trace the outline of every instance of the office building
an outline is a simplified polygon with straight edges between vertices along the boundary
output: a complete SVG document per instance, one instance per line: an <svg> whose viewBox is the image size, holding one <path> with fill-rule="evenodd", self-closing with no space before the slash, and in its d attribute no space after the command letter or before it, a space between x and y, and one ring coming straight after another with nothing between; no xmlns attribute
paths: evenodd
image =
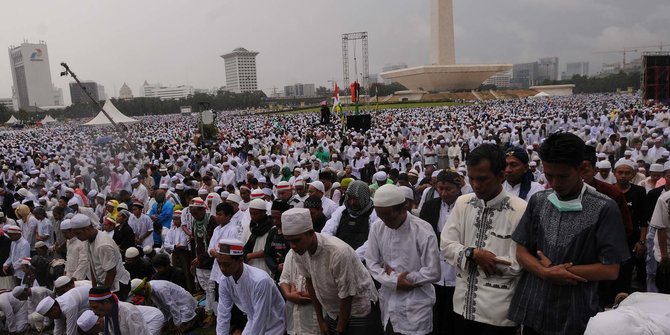
<svg viewBox="0 0 670 335"><path fill-rule="evenodd" d="M589 62L574 62L572 63L567 63L566 67L566 71L562 73L562 80L568 80L572 79L574 75L585 76L589 76Z"/></svg>
<svg viewBox="0 0 670 335"><path fill-rule="evenodd" d="M94 81L82 81L81 84L94 100L99 102L100 101L106 100L103 86L98 84ZM72 104L85 103L89 103L90 101L82 88L76 82L72 82L69 84L70 90L71 100Z"/></svg>
<svg viewBox="0 0 670 335"><path fill-rule="evenodd" d="M250 51L240 47L227 54L221 56L224 60L225 64L226 82L227 90L235 93L250 92L258 90L257 85L256 57L259 53L254 51Z"/></svg>
<svg viewBox="0 0 670 335"><path fill-rule="evenodd" d="M0 98L0 105L4 107L5 109L9 111L13 111L15 110L14 106L14 102L12 98Z"/></svg>
<svg viewBox="0 0 670 335"><path fill-rule="evenodd" d="M559 61L558 57L549 57L545 58L539 58L538 80L540 84L547 80L551 81L555 81L559 79L558 75L559 73Z"/></svg>
<svg viewBox="0 0 670 335"><path fill-rule="evenodd" d="M13 97L17 102L18 109L26 109L30 106L34 107L57 106L62 106L63 102L62 89L56 89L52 83L47 46L43 40L36 44L25 42L18 46L10 46L8 50L13 81Z"/></svg>
<svg viewBox="0 0 670 335"><path fill-rule="evenodd" d="M315 96L315 84L305 84L297 83L297 84L286 86L284 88L284 95L287 97L311 97Z"/></svg>
<svg viewBox="0 0 670 335"><path fill-rule="evenodd" d="M528 63L514 64L512 71L512 83L517 86L524 87L528 87L533 86L537 84L538 63L535 62Z"/></svg>
<svg viewBox="0 0 670 335"><path fill-rule="evenodd" d="M140 88L140 97L156 98L160 98L161 100L176 99L186 98L190 95L194 94L194 88L189 85L184 85L173 87L164 86L160 84L149 84L146 80Z"/></svg>
<svg viewBox="0 0 670 335"><path fill-rule="evenodd" d="M494 75L485 81L484 80L483 85L493 85L497 87L498 88L506 88L510 87L510 83L512 75L511 71L500 73Z"/></svg>

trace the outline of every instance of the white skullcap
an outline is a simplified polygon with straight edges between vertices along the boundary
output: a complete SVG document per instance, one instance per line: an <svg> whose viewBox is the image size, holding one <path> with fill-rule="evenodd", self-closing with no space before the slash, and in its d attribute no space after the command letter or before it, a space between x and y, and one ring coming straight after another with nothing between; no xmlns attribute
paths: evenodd
<svg viewBox="0 0 670 335"><path fill-rule="evenodd" d="M202 188L198 190L198 195L204 195L208 194L208 193L207 189Z"/></svg>
<svg viewBox="0 0 670 335"><path fill-rule="evenodd" d="M535 161L531 161L530 163L529 161L529 167L537 167L537 163Z"/></svg>
<svg viewBox="0 0 670 335"><path fill-rule="evenodd" d="M81 314L77 320L77 324L80 329L85 332L89 332L96 324L98 320L98 317L91 310L87 310Z"/></svg>
<svg viewBox="0 0 670 335"><path fill-rule="evenodd" d="M597 156L597 158L607 158L607 155L604 153L599 153L595 156Z"/></svg>
<svg viewBox="0 0 670 335"><path fill-rule="evenodd" d="M135 184L140 182L139 181L138 178L132 178L131 180L131 184Z"/></svg>
<svg viewBox="0 0 670 335"><path fill-rule="evenodd" d="M670 170L670 161L666 162L665 162L663 166L663 170L666 171Z"/></svg>
<svg viewBox="0 0 670 335"><path fill-rule="evenodd" d="M152 246L145 246L143 249L143 253L146 255L152 253L154 250Z"/></svg>
<svg viewBox="0 0 670 335"><path fill-rule="evenodd" d="M131 288L130 289L132 293L134 291L142 284L143 280L143 279L135 278L136 279L132 279L130 284Z"/></svg>
<svg viewBox="0 0 670 335"><path fill-rule="evenodd" d="M226 199L228 201L234 202L235 203L240 204L242 201L241 197L235 193L231 193Z"/></svg>
<svg viewBox="0 0 670 335"><path fill-rule="evenodd" d="M242 256L244 253L244 243L236 239L228 238L224 239L220 239L218 242L217 253L223 255L238 256Z"/></svg>
<svg viewBox="0 0 670 335"><path fill-rule="evenodd" d="M632 155L632 151L630 150L625 150L624 153L624 155Z"/></svg>
<svg viewBox="0 0 670 335"><path fill-rule="evenodd" d="M437 177L439 174L441 170L436 170L432 172L431 177L432 178L437 178Z"/></svg>
<svg viewBox="0 0 670 335"><path fill-rule="evenodd" d="M250 209L254 209L266 211L267 210L267 206L265 201L261 199L254 199L249 203L249 207Z"/></svg>
<svg viewBox="0 0 670 335"><path fill-rule="evenodd" d="M11 209L16 209L22 204L18 201L17 201L13 203L12 203L11 207L13 208Z"/></svg>
<svg viewBox="0 0 670 335"><path fill-rule="evenodd" d="M650 172L662 172L664 171L663 164L653 163L655 164L651 164L649 171Z"/></svg>
<svg viewBox="0 0 670 335"><path fill-rule="evenodd" d="M164 183L159 185L159 189L162 189L167 190L169 188L168 185L169 184Z"/></svg>
<svg viewBox="0 0 670 335"><path fill-rule="evenodd" d="M644 145L643 146L642 145L640 149L641 151L645 151L649 150L648 146Z"/></svg>
<svg viewBox="0 0 670 335"><path fill-rule="evenodd" d="M282 228L282 232L284 236L289 235L298 235L308 231L313 230L312 220L309 209L303 208L293 208L284 212L281 216Z"/></svg>
<svg viewBox="0 0 670 335"><path fill-rule="evenodd" d="M70 277L66 276L59 276L54 282L54 288L59 288L66 285L71 282L72 279Z"/></svg>
<svg viewBox="0 0 670 335"><path fill-rule="evenodd" d="M67 206L79 205L79 202L77 197L73 197L67 202Z"/></svg>
<svg viewBox="0 0 670 335"><path fill-rule="evenodd" d="M21 188L16 192L23 197L27 197L31 194L30 193L27 189L23 188Z"/></svg>
<svg viewBox="0 0 670 335"><path fill-rule="evenodd" d="M610 169L612 168L611 164L608 160L604 160L596 163L596 167L600 169Z"/></svg>
<svg viewBox="0 0 670 335"><path fill-rule="evenodd" d="M614 170L621 166L626 165L624 166L628 166L634 170L636 169L637 165L636 163L631 160L625 159L621 158L623 159L619 159L615 164Z"/></svg>
<svg viewBox="0 0 670 335"><path fill-rule="evenodd" d="M373 175L375 181L379 181L384 182L387 180L387 176L386 172L382 171L380 171L376 173L375 172L374 177Z"/></svg>
<svg viewBox="0 0 670 335"><path fill-rule="evenodd" d="M414 199L414 194L413 190L409 187L405 186L400 186L399 188L403 193L405 198L408 199Z"/></svg>
<svg viewBox="0 0 670 335"><path fill-rule="evenodd" d="M271 189L269 188L263 188L262 191L263 192L265 196L273 196L273 193Z"/></svg>
<svg viewBox="0 0 670 335"><path fill-rule="evenodd" d="M34 247L37 248L45 247L47 246L45 242L41 241L37 241L36 243L35 241Z"/></svg>
<svg viewBox="0 0 670 335"><path fill-rule="evenodd" d="M184 189L184 185L180 183L181 184L177 184L175 187L176 190L182 190Z"/></svg>
<svg viewBox="0 0 670 335"><path fill-rule="evenodd" d="M405 196L401 190L396 186L392 184L387 184L380 187L376 190L374 198L373 203L375 207L390 207L401 204L405 202Z"/></svg>
<svg viewBox="0 0 670 335"><path fill-rule="evenodd" d="M325 193L325 188L324 184L320 181L315 181L311 183L308 185L312 186L320 192L323 193Z"/></svg>
<svg viewBox="0 0 670 335"><path fill-rule="evenodd" d="M69 219L65 219L61 222L60 227L61 232L63 230L71 229L71 220Z"/></svg>
<svg viewBox="0 0 670 335"><path fill-rule="evenodd" d="M39 314L44 316L53 306L55 302L55 300L51 297L48 296L46 297L40 301L36 308L35 312Z"/></svg>
<svg viewBox="0 0 670 335"><path fill-rule="evenodd" d="M223 199L225 199L231 194L227 191L223 191L220 196Z"/></svg>
<svg viewBox="0 0 670 335"><path fill-rule="evenodd" d="M0 218L6 217L5 216L4 212L0 211Z"/></svg>
<svg viewBox="0 0 670 335"><path fill-rule="evenodd" d="M87 194L88 198L92 198L96 196L98 193L98 191L96 190L92 190Z"/></svg>
<svg viewBox="0 0 670 335"><path fill-rule="evenodd" d="M22 286L17 286L13 288L11 292L14 298L19 299L19 296L24 293L26 287Z"/></svg>
<svg viewBox="0 0 670 335"><path fill-rule="evenodd" d="M91 225L90 219L85 215L83 214L76 214L70 219L71 229L85 228Z"/></svg>
<svg viewBox="0 0 670 335"><path fill-rule="evenodd" d="M139 256L139 251L137 248L133 247L128 247L130 248L126 249L125 254L126 259L131 258L133 258Z"/></svg>

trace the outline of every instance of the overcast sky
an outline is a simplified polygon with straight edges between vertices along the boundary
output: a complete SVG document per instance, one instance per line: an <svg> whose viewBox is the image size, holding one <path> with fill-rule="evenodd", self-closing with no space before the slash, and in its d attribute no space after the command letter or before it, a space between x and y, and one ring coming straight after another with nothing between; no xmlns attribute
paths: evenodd
<svg viewBox="0 0 670 335"><path fill-rule="evenodd" d="M241 46L258 52L257 65L259 89L271 94L273 86L281 90L284 85L298 82L329 86L328 80L342 81L341 33L369 31L370 73L379 73L384 65L403 62L411 66L429 63L430 21L430 0L346 0L332 1L310 0L141 0L70 0L44 1L15 1L4 4L0 21L0 46L19 45L24 39L30 42L47 41L53 83L63 89L66 102L70 101L68 85L70 78L59 78L60 62L65 61L81 79L94 80L104 85L109 96L116 96L125 81L136 96L143 81L168 85L192 85L197 88L211 88L225 85L224 63L221 55ZM558 56L560 64L559 72L564 71L566 62L589 61L592 74L599 70L603 62L621 61L621 53L597 54L592 52L670 43L670 2L666 0L627 1L621 0L482 0L476 1L454 0L457 63L517 63L534 61L541 57ZM0 56L0 97L10 97L12 82L9 57ZM638 55L628 54L629 59Z"/></svg>

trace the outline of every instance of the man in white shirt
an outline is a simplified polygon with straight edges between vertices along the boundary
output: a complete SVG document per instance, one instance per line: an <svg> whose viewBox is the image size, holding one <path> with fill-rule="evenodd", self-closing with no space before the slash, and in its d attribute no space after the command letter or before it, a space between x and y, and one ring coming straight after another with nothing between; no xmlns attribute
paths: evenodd
<svg viewBox="0 0 670 335"><path fill-rule="evenodd" d="M379 295L383 325L387 333L414 334L430 334L433 329L433 305L436 300L432 283L440 279L440 263L436 236L430 224L415 216L408 214L403 193L396 185L388 184L380 187L376 192L374 200L375 210L379 218L371 228L368 240L369 244L365 255L366 265L374 279L381 284Z"/></svg>
<svg viewBox="0 0 670 335"><path fill-rule="evenodd" d="M503 186L504 190L510 194L518 197L526 201L530 199L532 195L544 189L543 185L531 180L534 179L532 172L529 172L529 157L527 151L517 147L512 147L506 151L506 156L505 179Z"/></svg>
<svg viewBox="0 0 670 335"><path fill-rule="evenodd" d="M284 237L287 241L296 255L296 261L300 274L306 278L306 286L315 309L321 333L367 334L375 331L382 326L375 320L372 311L372 304L377 301L377 292L371 277L367 270L351 247L336 237L322 235L314 231L309 210L302 208L294 208L283 213L281 218Z"/></svg>
<svg viewBox="0 0 670 335"><path fill-rule="evenodd" d="M245 264L243 259L244 245L241 241L234 239L223 239L219 241L216 253L216 261L223 275L219 280L219 298L216 331L217 335L228 335L230 330L231 312L234 305L247 315L247 322L242 333L249 334L283 335L285 331L285 321L284 317L285 309L284 301L272 278L264 271Z"/></svg>
<svg viewBox="0 0 670 335"><path fill-rule="evenodd" d="M75 236L81 241L85 242L85 250L87 250L88 259L92 270L91 279L94 286L101 285L109 288L118 294L120 300L125 300L129 289L129 285L130 275L123 265L122 258L118 247L112 238L105 234L101 233L92 226L88 217L82 214L76 214L70 221Z"/></svg>
<svg viewBox="0 0 670 335"><path fill-rule="evenodd" d="M3 265L3 275L7 276L13 274L18 284L23 280L25 274L21 269L20 261L24 258L30 257L30 246L27 240L22 237L22 231L20 227L12 225L8 227L6 232L12 242L11 243L9 256Z"/></svg>
<svg viewBox="0 0 670 335"><path fill-rule="evenodd" d="M133 189L132 193L131 198L133 202L138 201L144 204L144 206L147 206L149 199L150 199L148 190L147 189L139 180L138 178L132 178L131 181L131 186Z"/></svg>
<svg viewBox="0 0 670 335"><path fill-rule="evenodd" d="M484 144L474 149L468 156L466 164L474 194L466 194L457 199L453 210L450 214L445 229L441 234L441 249L444 256L457 270L456 288L454 295L454 311L457 315L456 320L456 330L468 334L516 334L516 324L506 318L516 284L522 271L515 258L516 246L510 237L526 209L526 202L505 192L502 186L505 164L505 153L498 147L491 144Z"/></svg>
<svg viewBox="0 0 670 335"><path fill-rule="evenodd" d="M138 296L143 297L144 304L156 306L162 312L169 325L169 329L177 333L182 334L187 333L195 327L197 319L196 311L196 301L185 289L169 281L161 280L136 279L131 280L130 290L134 300Z"/></svg>

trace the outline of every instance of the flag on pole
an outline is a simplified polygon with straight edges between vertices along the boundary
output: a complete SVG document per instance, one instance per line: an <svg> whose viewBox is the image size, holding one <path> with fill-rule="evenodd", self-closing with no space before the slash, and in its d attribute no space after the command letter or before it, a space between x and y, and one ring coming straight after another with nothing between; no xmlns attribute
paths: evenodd
<svg viewBox="0 0 670 335"><path fill-rule="evenodd" d="M336 115L339 115L341 111L341 108L339 94L339 88L336 82L335 84L335 88L333 104L333 108L336 113Z"/></svg>

